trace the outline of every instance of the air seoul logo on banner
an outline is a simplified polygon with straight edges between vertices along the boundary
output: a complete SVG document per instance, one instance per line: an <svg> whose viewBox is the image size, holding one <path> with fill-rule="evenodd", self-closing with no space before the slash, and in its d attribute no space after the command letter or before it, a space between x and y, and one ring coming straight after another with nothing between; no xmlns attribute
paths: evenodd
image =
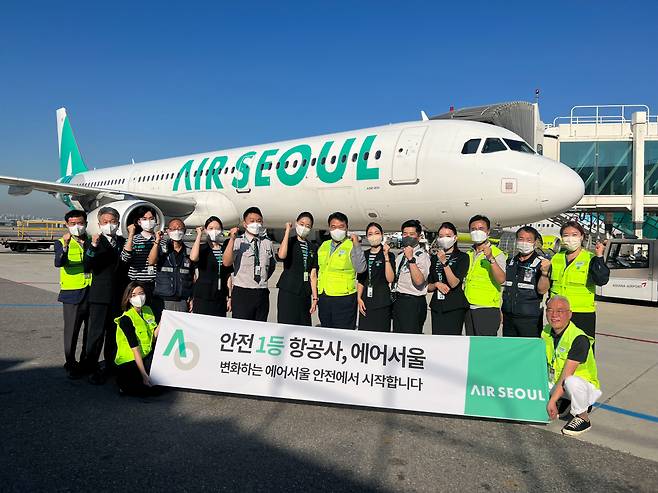
<svg viewBox="0 0 658 493"><path fill-rule="evenodd" d="M202 190L223 189L225 184L221 180L222 172L230 167L231 173L235 172L230 185L236 189L245 188L251 182L256 187L270 187L272 177L287 186L296 186L303 180L311 167L315 168L316 175L320 181L328 184L335 183L343 179L349 162L355 163L356 180L375 180L379 178L379 167L368 167L368 158L376 135L369 135L364 140L358 152L353 147L356 138L351 137L345 140L340 147L340 152L329 157L331 150L338 148L332 140L324 143L316 160L312 161L312 147L307 144L298 144L286 150L277 158L275 158L281 149L276 148L263 150L259 156L257 151L250 151L243 154L233 163L229 163L229 157L225 155L204 158L197 162L192 159L183 164L176 176L173 185L173 191L186 190Z"/></svg>
<svg viewBox="0 0 658 493"><path fill-rule="evenodd" d="M175 366L179 369L184 371L193 369L198 363L200 356L199 349L197 345L189 341L185 342L184 333L182 329L176 329L173 334L162 356L173 356Z"/></svg>

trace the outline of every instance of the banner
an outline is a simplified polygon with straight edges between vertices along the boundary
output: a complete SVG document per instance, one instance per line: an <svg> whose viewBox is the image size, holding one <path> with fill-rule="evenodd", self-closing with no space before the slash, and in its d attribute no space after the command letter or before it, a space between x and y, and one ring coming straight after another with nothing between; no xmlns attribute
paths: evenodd
<svg viewBox="0 0 658 493"><path fill-rule="evenodd" d="M420 335L383 333L274 324L178 312L164 311L154 353L150 376L154 384L174 387L289 399L436 413L476 416L538 422L547 422L548 378L544 343L541 339Z"/></svg>

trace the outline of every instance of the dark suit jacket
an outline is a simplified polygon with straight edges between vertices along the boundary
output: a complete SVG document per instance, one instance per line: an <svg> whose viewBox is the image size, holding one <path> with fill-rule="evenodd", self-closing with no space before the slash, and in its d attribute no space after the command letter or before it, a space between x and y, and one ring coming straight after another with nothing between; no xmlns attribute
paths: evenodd
<svg viewBox="0 0 658 493"><path fill-rule="evenodd" d="M83 262L86 270L89 269L92 273L92 283L89 289L89 302L94 303L119 304L127 282L127 265L120 260L120 254L125 244L125 238L116 235L117 245L113 248L105 236L101 235L95 249L89 241Z"/></svg>

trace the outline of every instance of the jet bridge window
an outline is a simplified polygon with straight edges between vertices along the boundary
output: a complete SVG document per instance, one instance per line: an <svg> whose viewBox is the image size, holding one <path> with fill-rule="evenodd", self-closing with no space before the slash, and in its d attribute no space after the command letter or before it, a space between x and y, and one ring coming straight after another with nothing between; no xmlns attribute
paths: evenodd
<svg viewBox="0 0 658 493"><path fill-rule="evenodd" d="M475 154L477 151L479 147L481 139L470 139L464 143L461 153L464 154Z"/></svg>
<svg viewBox="0 0 658 493"><path fill-rule="evenodd" d="M497 138L487 138L483 146L482 153L490 153L502 151L506 151L507 149L501 140Z"/></svg>
<svg viewBox="0 0 658 493"><path fill-rule="evenodd" d="M613 243L607 257L606 264L611 269L648 269L649 265L649 243Z"/></svg>
<svg viewBox="0 0 658 493"><path fill-rule="evenodd" d="M529 145L522 141L515 140L509 139L503 139L509 148L513 151L521 152L525 153L534 154L535 152Z"/></svg>

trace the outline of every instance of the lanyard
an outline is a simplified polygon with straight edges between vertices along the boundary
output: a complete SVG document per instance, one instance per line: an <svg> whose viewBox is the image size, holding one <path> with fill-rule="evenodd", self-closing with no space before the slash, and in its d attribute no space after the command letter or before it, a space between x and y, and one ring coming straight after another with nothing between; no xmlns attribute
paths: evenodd
<svg viewBox="0 0 658 493"><path fill-rule="evenodd" d="M304 272L308 272L308 258L309 254L308 249L308 245L306 241L299 241L299 243L302 253L304 268Z"/></svg>
<svg viewBox="0 0 658 493"><path fill-rule="evenodd" d="M370 252L368 256L367 264L368 272L368 287L371 288L372 286L372 268L376 258L377 254L378 253L374 253Z"/></svg>
<svg viewBox="0 0 658 493"><path fill-rule="evenodd" d="M258 282L260 281L261 274L260 257L259 247L259 243L257 238L253 238L252 243L254 258L254 280Z"/></svg>

